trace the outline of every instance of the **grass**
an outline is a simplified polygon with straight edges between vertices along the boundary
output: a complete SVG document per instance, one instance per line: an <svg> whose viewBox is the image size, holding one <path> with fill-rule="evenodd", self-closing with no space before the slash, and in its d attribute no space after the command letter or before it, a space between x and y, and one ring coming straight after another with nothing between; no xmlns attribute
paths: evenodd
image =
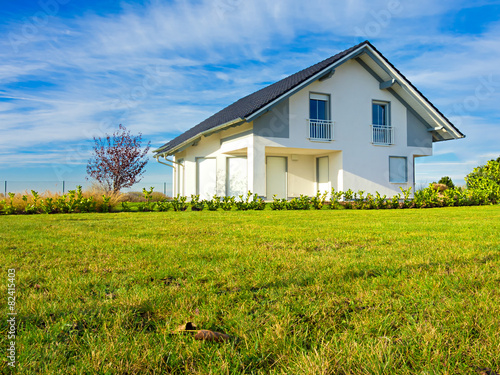
<svg viewBox="0 0 500 375"><path fill-rule="evenodd" d="M0 293L6 301L7 268L16 268L18 306L17 369L19 374L45 373L56 374L465 374L500 372L500 206L416 210L241 212L197 212L73 214L0 217L0 261L3 273ZM228 333L233 339L226 344L195 341L191 335L175 335L170 332L189 320L201 328ZM2 303L0 345L7 348L6 303ZM3 358L1 373L10 373Z"/></svg>

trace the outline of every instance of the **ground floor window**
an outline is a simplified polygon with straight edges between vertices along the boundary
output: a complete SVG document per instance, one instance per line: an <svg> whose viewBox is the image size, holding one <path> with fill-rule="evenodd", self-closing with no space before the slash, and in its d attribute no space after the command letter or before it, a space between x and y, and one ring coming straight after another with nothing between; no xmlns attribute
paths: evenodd
<svg viewBox="0 0 500 375"><path fill-rule="evenodd" d="M391 156L389 159L389 181L392 183L408 183L407 159L406 157L402 157Z"/></svg>
<svg viewBox="0 0 500 375"><path fill-rule="evenodd" d="M240 195L246 196L248 190L248 174L247 157L231 157L227 158L226 173L226 195L238 197Z"/></svg>

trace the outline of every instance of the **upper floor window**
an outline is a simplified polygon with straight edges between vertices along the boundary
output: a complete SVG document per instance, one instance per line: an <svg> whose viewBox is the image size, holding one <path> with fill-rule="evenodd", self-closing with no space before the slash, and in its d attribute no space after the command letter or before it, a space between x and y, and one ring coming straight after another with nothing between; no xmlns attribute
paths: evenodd
<svg viewBox="0 0 500 375"><path fill-rule="evenodd" d="M372 105L372 124L375 125L379 125L388 126L389 123L388 118L388 103L377 102L373 102Z"/></svg>
<svg viewBox="0 0 500 375"><path fill-rule="evenodd" d="M390 145L394 143L394 133L390 123L390 106L388 102L383 102L374 101L372 104L372 143L379 145Z"/></svg>
<svg viewBox="0 0 500 375"><path fill-rule="evenodd" d="M310 93L310 113L308 121L308 139L315 141L329 141L333 140L334 134L333 123L330 119L330 96L325 94Z"/></svg>
<svg viewBox="0 0 500 375"><path fill-rule="evenodd" d="M310 93L310 120L330 120L329 99L329 95L321 94L316 94Z"/></svg>

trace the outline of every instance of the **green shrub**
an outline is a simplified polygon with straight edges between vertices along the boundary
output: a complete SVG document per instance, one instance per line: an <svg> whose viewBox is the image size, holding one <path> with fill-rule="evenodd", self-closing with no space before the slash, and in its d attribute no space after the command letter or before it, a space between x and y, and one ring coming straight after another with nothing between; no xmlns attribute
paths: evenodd
<svg viewBox="0 0 500 375"><path fill-rule="evenodd" d="M292 210L310 210L311 200L312 199L307 196L301 194L299 198L292 198L287 204L287 209Z"/></svg>
<svg viewBox="0 0 500 375"><path fill-rule="evenodd" d="M252 201L249 202L249 208L253 210L264 210L266 206L266 204L263 198L258 196L256 192L253 196ZM251 194L250 192L249 190L249 194Z"/></svg>
<svg viewBox="0 0 500 375"><path fill-rule="evenodd" d="M200 196L198 195L191 195L191 201L190 203L192 212L193 211L201 211L203 210L205 205L203 200L200 201Z"/></svg>
<svg viewBox="0 0 500 375"><path fill-rule="evenodd" d="M277 196L275 195L273 195L273 201L270 205L270 208L273 210L286 210L287 208L287 200L283 198L281 199L277 198Z"/></svg>
<svg viewBox="0 0 500 375"><path fill-rule="evenodd" d="M240 200L239 201L235 201L235 205L237 210L245 211L249 209L250 209L250 207L249 200L252 195L252 194L249 190L245 199L243 195L239 195Z"/></svg>
<svg viewBox="0 0 500 375"><path fill-rule="evenodd" d="M387 199L386 195L382 196L381 196L379 192L376 192L376 195L374 200L375 208L378 209L383 209L387 207Z"/></svg>
<svg viewBox="0 0 500 375"><path fill-rule="evenodd" d="M150 189L148 190L144 188L142 190L143 195L145 202L141 202L138 206L138 210L142 212L146 212L153 211L154 207L152 203L152 196L154 188L155 187L150 187Z"/></svg>
<svg viewBox="0 0 500 375"><path fill-rule="evenodd" d="M131 208L129 203L125 201L123 202L121 202L122 210L124 212L131 212Z"/></svg>
<svg viewBox="0 0 500 375"><path fill-rule="evenodd" d="M326 200L327 195L327 191L323 194L319 193L321 192L319 190L316 195L317 196L312 197L311 200L310 200L313 206L316 210L321 210L323 207Z"/></svg>
<svg viewBox="0 0 500 375"><path fill-rule="evenodd" d="M401 195L399 194L395 195L394 195L390 201L388 203L387 207L390 208L395 209L400 208L400 203Z"/></svg>
<svg viewBox="0 0 500 375"><path fill-rule="evenodd" d="M224 211L230 211L233 207L235 204L235 197L233 197L225 196L224 198L223 196L220 206Z"/></svg>
<svg viewBox="0 0 500 375"><path fill-rule="evenodd" d="M361 190L360 190L356 193L354 193L353 199L354 201L353 208L364 208L363 204L364 204L365 199L364 195L365 191Z"/></svg>
<svg viewBox="0 0 500 375"><path fill-rule="evenodd" d="M455 188L455 186L452 180L449 176L443 176L438 182L438 184L442 184L447 186L448 188L453 189Z"/></svg>
<svg viewBox="0 0 500 375"><path fill-rule="evenodd" d="M338 192L334 189L336 188L332 188L330 199L330 209L339 209L341 206L340 201L342 198L343 193L340 191Z"/></svg>
<svg viewBox="0 0 500 375"><path fill-rule="evenodd" d="M161 212L165 212L169 210L172 206L171 202L165 201L157 201L155 204L156 208Z"/></svg>
<svg viewBox="0 0 500 375"><path fill-rule="evenodd" d="M221 202L220 201L221 198L218 196L216 195L215 194L211 200L207 200L206 202L208 210L213 211L217 211L220 206Z"/></svg>
<svg viewBox="0 0 500 375"><path fill-rule="evenodd" d="M412 188L410 187L407 189L406 190L401 187L400 188L400 189L403 195L403 199L402 206L403 208L407 208L411 207L412 203L412 201L410 198Z"/></svg>
<svg viewBox="0 0 500 375"><path fill-rule="evenodd" d="M368 193L363 204L362 208L365 209L372 209L376 207L375 200L374 196L372 194Z"/></svg>
<svg viewBox="0 0 500 375"><path fill-rule="evenodd" d="M489 160L486 165L477 167L466 177L467 189L476 191L472 195L473 202L482 202L478 204L494 203L495 204L500 201L500 162L493 160Z"/></svg>
<svg viewBox="0 0 500 375"><path fill-rule="evenodd" d="M111 212L111 203L110 205L111 198L110 196L102 195L103 203L101 206L101 212Z"/></svg>
<svg viewBox="0 0 500 375"><path fill-rule="evenodd" d="M14 200L15 194L10 192L8 193L10 201L8 205L6 203L5 205L5 200L3 200L4 204L4 210L3 208L4 213L8 215L15 214L17 210L16 209L14 206Z"/></svg>
<svg viewBox="0 0 500 375"><path fill-rule="evenodd" d="M354 198L354 192L350 189L347 190L347 191L343 193L344 199L344 206L346 209L350 209L353 208L353 204L352 202Z"/></svg>
<svg viewBox="0 0 500 375"><path fill-rule="evenodd" d="M177 197L174 197L171 202L171 205L175 212L176 211L184 211L187 209L188 205L186 202L187 198L188 197L182 196L181 197L178 193Z"/></svg>

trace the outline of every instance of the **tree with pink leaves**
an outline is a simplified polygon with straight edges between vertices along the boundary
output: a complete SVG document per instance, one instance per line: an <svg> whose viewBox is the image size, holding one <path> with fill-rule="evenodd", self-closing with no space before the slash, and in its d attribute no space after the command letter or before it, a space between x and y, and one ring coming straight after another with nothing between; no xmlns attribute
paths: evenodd
<svg viewBox="0 0 500 375"><path fill-rule="evenodd" d="M145 148L141 150L142 134L134 136L120 124L118 130L111 135L106 134L104 138L94 138L93 154L87 165L87 179L92 178L99 182L108 192L117 192L124 188L130 187L134 184L140 181L145 171L145 167L148 161L147 154L150 148L151 142L149 142Z"/></svg>

